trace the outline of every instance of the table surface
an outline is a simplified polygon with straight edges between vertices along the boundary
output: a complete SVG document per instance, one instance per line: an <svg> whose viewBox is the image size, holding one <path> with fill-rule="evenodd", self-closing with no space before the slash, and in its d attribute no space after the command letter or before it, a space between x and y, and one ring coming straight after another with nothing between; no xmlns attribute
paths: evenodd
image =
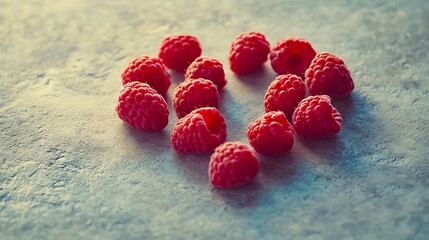
<svg viewBox="0 0 429 240"><path fill-rule="evenodd" d="M427 239L429 235L429 133L428 126L429 80L429 5L426 0L394 1L256 1L110 1L0 0L0 210L0 239ZM224 63L228 84L223 92L220 109L228 123L228 141L248 142L244 133L248 123L264 113L263 98L266 88L275 76L268 61L260 72L239 78L230 71L227 60L229 46L235 35L248 30L263 31L272 45L284 36L301 36L307 38L318 52L327 51L342 57L351 71L356 87L350 99L333 102L344 118L342 131L336 138L314 141L297 138L291 151L281 158L271 159L259 156L262 167L256 180L246 187L230 190L219 190L212 187L207 178L209 155L184 155L176 153L169 144L169 135L177 119L171 107L172 91L184 79L180 73L172 72L172 84L167 97L171 114L168 127L161 132L147 133L129 128L118 119L114 109L121 86L120 75L127 63L141 54L156 55L162 38L173 33L195 34L201 43L204 55L216 57Z"/></svg>

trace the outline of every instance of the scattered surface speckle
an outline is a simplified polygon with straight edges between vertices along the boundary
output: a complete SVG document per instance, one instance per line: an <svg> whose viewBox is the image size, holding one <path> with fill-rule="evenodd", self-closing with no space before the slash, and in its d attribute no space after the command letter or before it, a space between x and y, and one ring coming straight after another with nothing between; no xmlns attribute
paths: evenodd
<svg viewBox="0 0 429 240"><path fill-rule="evenodd" d="M38 0L18 1L0 0L0 172L0 239L9 239L429 239L429 223L429 80L429 4L424 0L402 1L350 1L344 0L322 1L277 0L269 1L136 1L68 1ZM204 55L216 57L224 63L228 84L221 94L220 110L224 113L228 126L228 140L248 142L244 133L248 123L263 114L263 97L266 89L275 75L268 62L262 71L242 78L235 75L228 69L227 56L230 43L241 31L262 31L273 46L282 36L301 36L307 38L316 50L331 52L343 58L351 71L356 87L350 99L332 102L344 117L343 129L336 138L314 141L297 138L291 152L279 159L261 158L261 171L255 182L245 187L228 191L212 188L207 177L209 155L184 155L174 152L169 143L169 136L176 118L171 105L172 92L184 77L172 71L172 86L169 91L170 125L159 133L146 133L129 128L119 120L114 110L121 85L120 74L129 61L142 54L156 55L161 41L168 33L188 33L197 36L201 43Z"/></svg>

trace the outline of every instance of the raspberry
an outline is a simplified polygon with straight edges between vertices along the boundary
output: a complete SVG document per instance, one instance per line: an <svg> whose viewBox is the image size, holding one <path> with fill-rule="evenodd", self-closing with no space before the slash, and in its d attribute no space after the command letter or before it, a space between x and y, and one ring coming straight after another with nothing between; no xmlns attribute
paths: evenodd
<svg viewBox="0 0 429 240"><path fill-rule="evenodd" d="M202 51L199 43L196 37L189 35L171 35L163 39L159 53L159 57L163 60L164 64L169 68L178 71L185 72L187 68L196 58L200 56Z"/></svg>
<svg viewBox="0 0 429 240"><path fill-rule="evenodd" d="M295 75L291 74L284 75L278 75L275 79L270 85L265 95L264 102L265 110L266 112L273 111L282 111L287 117L291 117L294 110L301 100L304 99L306 92L305 85L301 78Z"/></svg>
<svg viewBox="0 0 429 240"><path fill-rule="evenodd" d="M289 73L294 74L300 76L304 76L305 71L309 66L316 53L309 42L303 38L293 37L281 39L271 51L270 56L271 63L273 70L279 74L284 74Z"/></svg>
<svg viewBox="0 0 429 240"><path fill-rule="evenodd" d="M328 53L318 53L311 63L305 74L306 79L305 81L310 93L314 95L326 94L333 98L342 99L349 97L351 93L354 88L354 84L350 73L348 69L343 60L332 54Z"/></svg>
<svg viewBox="0 0 429 240"><path fill-rule="evenodd" d="M342 120L340 113L331 105L331 100L329 96L325 95L319 95L315 96L311 96L306 98L300 102L293 115L292 120L293 127L297 134L307 138L320 138L331 137L337 134L341 130L341 126Z"/></svg>
<svg viewBox="0 0 429 240"><path fill-rule="evenodd" d="M282 154L290 150L294 142L294 134L292 126L288 121L285 116L283 112L279 111L272 111L265 114L261 117L257 119L248 126L246 133L250 143L255 150L259 153L263 155L269 156L273 156Z"/></svg>
<svg viewBox="0 0 429 240"><path fill-rule="evenodd" d="M259 162L258 160L247 144L236 142L227 142L216 148L215 152L212 155L210 160L208 173L210 181L215 187L222 188L232 188L241 186L253 180L257 175L259 168Z"/></svg>
<svg viewBox="0 0 429 240"><path fill-rule="evenodd" d="M217 108L219 103L219 96L218 91L216 87L212 81L201 78L199 78L192 81L188 80L182 83L175 89L173 97L173 106L175 110L178 117L181 118L195 109L208 106Z"/></svg>
<svg viewBox="0 0 429 240"><path fill-rule="evenodd" d="M163 97L147 84L135 81L126 84L120 94L117 105L115 109L120 119L121 119L132 127L143 130L155 131L160 130L166 127L168 123L168 117L169 113L167 105Z"/></svg>
<svg viewBox="0 0 429 240"><path fill-rule="evenodd" d="M227 82L224 71L222 63L218 60L214 58L204 57L206 56L200 56L194 60L188 68L185 75L185 79L191 79L204 78L212 81L216 85L219 90L225 86Z"/></svg>
<svg viewBox="0 0 429 240"><path fill-rule="evenodd" d="M172 130L171 141L173 147L176 151L184 153L208 153L213 151L218 146L226 140L226 126L224 118L216 108L212 107L206 107L204 108L200 108L193 111L178 121Z"/></svg>
<svg viewBox="0 0 429 240"><path fill-rule="evenodd" d="M243 75L254 71L262 67L263 64L267 61L267 57L270 50L270 45L263 34L258 32L246 32L242 33L235 38L231 45L229 54L229 58L231 70L237 74Z"/></svg>
<svg viewBox="0 0 429 240"><path fill-rule="evenodd" d="M170 80L170 75L166 71L162 62L161 59L155 57L151 57L143 55L131 61L125 69L122 74L122 81L123 85L133 81L137 81L146 83L154 89L161 95L165 96L171 83Z"/></svg>

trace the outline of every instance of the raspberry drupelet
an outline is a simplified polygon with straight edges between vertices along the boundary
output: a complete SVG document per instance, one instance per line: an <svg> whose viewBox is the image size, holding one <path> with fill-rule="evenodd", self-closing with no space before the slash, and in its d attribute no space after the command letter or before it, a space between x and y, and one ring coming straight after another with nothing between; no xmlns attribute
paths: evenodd
<svg viewBox="0 0 429 240"><path fill-rule="evenodd" d="M257 70L260 69L267 60L270 49L270 45L263 34L258 32L246 32L238 35L233 41L231 45L229 55L229 59L231 70L237 74L242 75L248 74Z"/></svg>
<svg viewBox="0 0 429 240"><path fill-rule="evenodd" d="M213 186L220 188L233 188L242 186L252 181L256 177L259 170L259 161L247 144L236 142L227 142L217 147L210 159L208 175Z"/></svg>
<svg viewBox="0 0 429 240"><path fill-rule="evenodd" d="M115 109L120 119L121 119L126 123L135 128L143 130L154 131L160 130L166 127L168 123L168 117L169 113L167 105L163 97L147 84L135 81L126 84L120 94L117 105Z"/></svg>
<svg viewBox="0 0 429 240"><path fill-rule="evenodd" d="M271 64L274 71L279 74L284 74L288 73L297 75L303 77L306 69L308 68L312 60L315 56L316 52L308 41L303 38L296 37L282 38L271 51L270 56Z"/></svg>
<svg viewBox="0 0 429 240"><path fill-rule="evenodd" d="M212 81L202 78L197 78L199 79L186 80L179 85L175 90L173 96L173 106L178 117L181 118L197 108L206 107L213 107L218 108L219 102L219 94L217 88Z"/></svg>
<svg viewBox="0 0 429 240"><path fill-rule="evenodd" d="M166 66L171 69L181 72L185 72L188 67L195 59L201 55L202 50L199 42L195 36L182 34L184 35L171 35L164 38L162 42L160 47L159 56L163 61Z"/></svg>
<svg viewBox="0 0 429 240"><path fill-rule="evenodd" d="M338 99L344 99L349 97L354 88L354 83L352 79L351 75L348 69L343 60L338 57L334 55L329 53L324 52L316 55L316 56L311 63L305 74L306 77L305 82L311 94L314 95L326 94L333 98Z"/></svg>
<svg viewBox="0 0 429 240"><path fill-rule="evenodd" d="M265 114L261 117L257 119L248 126L246 134L248 138L250 145L259 153L266 156L275 156L280 155L287 152L292 148L294 141L294 132L292 126L288 121L286 117L283 112L279 111L272 111Z"/></svg>
<svg viewBox="0 0 429 240"><path fill-rule="evenodd" d="M122 79L122 84L124 85L130 82L135 81L146 83L154 89L163 96L165 96L171 84L170 76L167 72L160 58L151 57L144 55L137 58L130 62L121 75Z"/></svg>
<svg viewBox="0 0 429 240"><path fill-rule="evenodd" d="M175 150L182 153L208 153L213 152L214 149L225 141L226 137L226 125L225 120L221 113L215 107L207 107L203 108L200 108L193 111L178 121L174 127L171 136L171 142Z"/></svg>
<svg viewBox="0 0 429 240"><path fill-rule="evenodd" d="M301 101L295 111L292 118L292 124L294 129L297 134L302 136L306 138L324 138L331 137L337 134L341 129L342 118L339 112L332 106L330 97L326 95L317 95L308 97Z"/></svg>
<svg viewBox="0 0 429 240"><path fill-rule="evenodd" d="M216 85L219 90L223 88L227 83L222 63L215 58L211 58L204 56L200 56L194 60L188 68L185 75L185 79L189 79L190 80L194 79L203 78L207 79L211 81Z"/></svg>
<svg viewBox="0 0 429 240"><path fill-rule="evenodd" d="M268 88L264 98L264 106L266 112L273 111L282 111L287 117L291 117L294 110L302 99L304 99L306 93L305 84L299 76L291 74L277 76Z"/></svg>

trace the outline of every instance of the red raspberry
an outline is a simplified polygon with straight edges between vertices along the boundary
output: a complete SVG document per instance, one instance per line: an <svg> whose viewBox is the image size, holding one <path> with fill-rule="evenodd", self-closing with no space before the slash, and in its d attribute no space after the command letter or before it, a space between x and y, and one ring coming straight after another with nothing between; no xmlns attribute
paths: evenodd
<svg viewBox="0 0 429 240"><path fill-rule="evenodd" d="M184 153L208 153L213 151L218 146L226 140L226 126L224 118L216 108L212 107L206 107L204 108L200 108L193 111L178 121L174 127L171 137L171 142L175 150Z"/></svg>
<svg viewBox="0 0 429 240"><path fill-rule="evenodd" d="M225 86L227 82L224 71L222 63L218 60L214 58L204 57L206 56L200 56L194 60L188 68L185 75L185 79L191 79L204 78L212 81L216 85L219 90Z"/></svg>
<svg viewBox="0 0 429 240"><path fill-rule="evenodd" d="M267 61L267 57L270 50L270 45L263 34L258 32L246 32L242 33L235 38L231 45L229 54L229 58L231 70L237 74L243 75L254 71L262 67L263 64Z"/></svg>
<svg viewBox="0 0 429 240"><path fill-rule="evenodd" d="M316 53L309 42L303 38L293 37L281 39L271 51L270 56L271 63L273 70L279 74L284 74L289 73L294 74L300 76L304 76L305 71L309 66Z"/></svg>
<svg viewBox="0 0 429 240"><path fill-rule="evenodd" d="M195 59L201 55L202 50L198 41L197 38L191 35L171 35L163 39L160 50L159 56L163 61L166 66L171 69L178 71L185 72L187 68Z"/></svg>
<svg viewBox="0 0 429 240"><path fill-rule="evenodd" d="M261 117L257 119L248 126L246 133L250 143L255 150L259 153L263 155L269 156L273 156L282 154L290 150L294 142L294 134L292 126L288 121L285 116L283 112L279 111L272 111L265 114Z"/></svg>
<svg viewBox="0 0 429 240"><path fill-rule="evenodd" d="M160 58L145 56L145 55L137 58L129 63L125 69L122 74L122 81L123 85L133 81L137 81L146 83L156 90L161 95L165 96L171 83L170 80L170 75L166 71L162 62Z"/></svg>
<svg viewBox="0 0 429 240"><path fill-rule="evenodd" d="M349 97L351 93L354 88L354 84L350 73L348 69L343 60L332 54L328 53L319 53L313 60L310 66L307 70L305 74L306 79L305 81L310 93L313 95L317 95L324 94L331 96L332 98L343 99Z"/></svg>
<svg viewBox="0 0 429 240"><path fill-rule="evenodd" d="M227 142L216 148L215 152L212 154L209 165L209 170L208 172L210 181L215 187L222 188L232 188L241 186L253 180L257 175L259 168L259 162L258 160L247 144L236 142Z"/></svg>
<svg viewBox="0 0 429 240"><path fill-rule="evenodd" d="M188 80L182 83L175 89L173 97L173 106L175 110L178 117L181 118L183 117L195 109L208 106L217 108L219 103L219 94L217 89L213 82L209 80L201 78L199 78L192 81Z"/></svg>
<svg viewBox="0 0 429 240"><path fill-rule="evenodd" d="M167 105L163 97L147 84L135 81L126 84L120 94L117 105L115 109L119 117L125 122L135 128L143 130L155 131L160 130L166 127L168 123L168 117L169 113Z"/></svg>
<svg viewBox="0 0 429 240"><path fill-rule="evenodd" d="M331 137L337 134L341 130L341 126L342 120L340 113L331 105L331 100L329 96L325 95L319 95L315 96L311 96L306 98L300 102L293 115L292 120L293 127L297 134L307 138L320 138Z"/></svg>
<svg viewBox="0 0 429 240"><path fill-rule="evenodd" d="M294 110L301 100L304 99L306 92L305 85L301 78L295 75L291 74L287 74L285 75L278 75L275 79L270 85L265 95L264 104L266 112L273 111L282 111L287 117L291 117Z"/></svg>

